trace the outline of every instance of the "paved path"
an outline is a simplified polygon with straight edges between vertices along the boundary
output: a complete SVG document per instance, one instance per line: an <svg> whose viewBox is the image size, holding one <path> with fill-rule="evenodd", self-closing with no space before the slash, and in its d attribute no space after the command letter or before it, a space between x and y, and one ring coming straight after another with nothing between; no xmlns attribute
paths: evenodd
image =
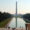
<svg viewBox="0 0 30 30"><path fill-rule="evenodd" d="M12 28L8 29L9 28L0 28L0 30L14 30ZM16 28L15 30L26 30L24 29Z"/></svg>

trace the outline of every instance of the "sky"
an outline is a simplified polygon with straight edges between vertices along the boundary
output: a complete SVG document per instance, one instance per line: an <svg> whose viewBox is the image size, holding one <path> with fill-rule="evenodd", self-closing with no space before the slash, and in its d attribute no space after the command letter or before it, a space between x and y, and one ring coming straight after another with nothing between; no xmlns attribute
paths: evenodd
<svg viewBox="0 0 30 30"><path fill-rule="evenodd" d="M16 0L0 0L0 11L5 12L12 13L10 14L15 14L16 12ZM17 13L20 14L30 13L30 0L18 0L17 3Z"/></svg>
<svg viewBox="0 0 30 30"><path fill-rule="evenodd" d="M16 12L16 0L0 0L0 11L3 12L7 12L13 14L15 14ZM30 0L18 0L17 3L17 12L19 14L23 14L30 13ZM21 20L21 22L22 22L22 21ZM24 23L24 22L23 21L23 23Z"/></svg>

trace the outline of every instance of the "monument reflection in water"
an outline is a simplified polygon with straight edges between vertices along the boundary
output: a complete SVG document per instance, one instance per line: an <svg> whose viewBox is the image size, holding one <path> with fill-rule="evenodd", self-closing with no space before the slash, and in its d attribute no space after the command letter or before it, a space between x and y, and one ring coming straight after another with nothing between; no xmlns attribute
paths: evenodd
<svg viewBox="0 0 30 30"><path fill-rule="evenodd" d="M24 22L23 18L19 18L18 16L17 21L17 27L20 28L20 27L23 28L21 27L25 28L25 20ZM14 28L16 28L16 19L17 18L13 17L11 22L9 22L9 27Z"/></svg>
<svg viewBox="0 0 30 30"><path fill-rule="evenodd" d="M23 24L24 24L23 20L17 17L17 1L16 1L16 16L14 21L14 18L13 18L13 22L15 21L15 23L10 24L9 26L11 26L11 27L20 27L22 25L23 26L22 24L23 21ZM19 23L21 23L19 24ZM24 26L26 26L24 25ZM21 20L22 20L22 21ZM19 21L19 22L18 22ZM21 24L21 25L20 24Z"/></svg>

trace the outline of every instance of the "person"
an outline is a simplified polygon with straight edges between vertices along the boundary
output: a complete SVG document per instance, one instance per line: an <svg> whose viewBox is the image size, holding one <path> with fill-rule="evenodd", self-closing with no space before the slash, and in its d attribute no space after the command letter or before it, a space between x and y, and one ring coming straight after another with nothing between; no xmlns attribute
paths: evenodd
<svg viewBox="0 0 30 30"><path fill-rule="evenodd" d="M25 25L26 29L27 30L27 26L28 27L26 23Z"/></svg>
<svg viewBox="0 0 30 30"><path fill-rule="evenodd" d="M12 30L15 30L17 28L12 28Z"/></svg>

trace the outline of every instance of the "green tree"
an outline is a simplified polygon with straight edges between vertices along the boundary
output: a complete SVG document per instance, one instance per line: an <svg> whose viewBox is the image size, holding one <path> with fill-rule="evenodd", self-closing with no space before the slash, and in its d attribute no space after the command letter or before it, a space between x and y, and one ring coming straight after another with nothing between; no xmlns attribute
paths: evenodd
<svg viewBox="0 0 30 30"><path fill-rule="evenodd" d="M25 22L30 23L30 13L25 14L23 16L23 20L24 18Z"/></svg>

